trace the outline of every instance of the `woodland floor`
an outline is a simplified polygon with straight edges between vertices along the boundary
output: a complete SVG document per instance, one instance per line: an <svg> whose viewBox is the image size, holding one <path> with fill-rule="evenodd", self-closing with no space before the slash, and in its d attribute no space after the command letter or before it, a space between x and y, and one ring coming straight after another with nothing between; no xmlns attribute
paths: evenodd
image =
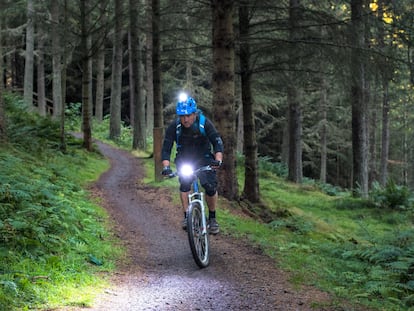
<svg viewBox="0 0 414 311"><path fill-rule="evenodd" d="M276 262L268 257L258 248L245 241L221 233L210 238L211 253L209 267L200 270L193 260L187 239L186 232L181 229L182 211L178 205L172 203L172 199L163 188L152 188L142 183L144 169L139 159L133 157L130 153L99 143L99 149L111 162L111 167L93 186L91 190L95 196L99 197L113 220L116 233L128 250L128 260L120 264L117 271L111 279L111 285L98 296L92 307L84 308L76 307L61 309L75 311L96 311L183 310L256 310L260 311L289 310L345 310L341 307L334 307L327 294L311 287L294 288L288 281L289 274L278 269ZM221 213L218 209L218 222Z"/></svg>

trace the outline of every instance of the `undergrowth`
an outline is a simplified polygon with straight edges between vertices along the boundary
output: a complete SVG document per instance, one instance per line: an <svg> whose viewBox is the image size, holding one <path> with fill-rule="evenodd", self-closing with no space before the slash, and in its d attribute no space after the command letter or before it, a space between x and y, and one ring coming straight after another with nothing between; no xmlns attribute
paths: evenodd
<svg viewBox="0 0 414 311"><path fill-rule="evenodd" d="M17 98L7 97L7 116L9 143L0 148L0 225L0 310L11 310L48 309L58 305L89 305L95 291L104 285L104 280L94 272L111 270L114 265L114 258L120 254L120 248L113 246L117 243L108 232L109 222L105 213L90 197L84 188L108 168L108 163L98 153L87 153L82 150L80 143L70 136L66 137L68 144L67 152L61 152L58 124L47 118L41 118L34 113L30 113Z"/></svg>

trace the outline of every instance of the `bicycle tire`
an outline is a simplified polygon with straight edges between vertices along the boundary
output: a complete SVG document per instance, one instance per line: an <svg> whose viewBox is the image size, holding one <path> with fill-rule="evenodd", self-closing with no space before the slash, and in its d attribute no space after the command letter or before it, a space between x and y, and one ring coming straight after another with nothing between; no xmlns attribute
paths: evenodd
<svg viewBox="0 0 414 311"><path fill-rule="evenodd" d="M196 263L200 268L206 268L209 264L209 237L208 230L204 230L205 232L203 235L202 221L202 217L205 217L202 212L201 205L197 202L195 202L190 204L188 212L187 223L187 230L189 241L190 246L193 257Z"/></svg>

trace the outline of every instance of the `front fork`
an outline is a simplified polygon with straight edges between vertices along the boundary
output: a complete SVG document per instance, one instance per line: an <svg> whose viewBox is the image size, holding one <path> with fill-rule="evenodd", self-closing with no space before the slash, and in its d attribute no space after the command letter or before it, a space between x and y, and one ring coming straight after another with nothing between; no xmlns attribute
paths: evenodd
<svg viewBox="0 0 414 311"><path fill-rule="evenodd" d="M192 204L190 203L198 202L201 208L201 212L203 216L202 219L202 232L201 232L203 235L208 234L207 221L205 213L204 197L204 193L202 192L195 192L197 193L192 193L188 195L190 205Z"/></svg>

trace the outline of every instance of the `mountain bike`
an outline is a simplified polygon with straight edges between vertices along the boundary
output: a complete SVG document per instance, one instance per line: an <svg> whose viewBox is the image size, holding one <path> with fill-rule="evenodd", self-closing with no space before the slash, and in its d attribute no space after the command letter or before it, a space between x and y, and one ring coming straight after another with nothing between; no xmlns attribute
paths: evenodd
<svg viewBox="0 0 414 311"><path fill-rule="evenodd" d="M198 174L204 171L210 171L214 169L209 165L201 167L195 170L194 171L190 165L183 165L178 172L172 174L170 177L178 176L182 178L192 179L192 190L188 196L189 204L187 219L187 230L190 247L194 259L196 263L200 268L206 268L209 264L209 237L207 221L205 212L204 193L200 190Z"/></svg>

